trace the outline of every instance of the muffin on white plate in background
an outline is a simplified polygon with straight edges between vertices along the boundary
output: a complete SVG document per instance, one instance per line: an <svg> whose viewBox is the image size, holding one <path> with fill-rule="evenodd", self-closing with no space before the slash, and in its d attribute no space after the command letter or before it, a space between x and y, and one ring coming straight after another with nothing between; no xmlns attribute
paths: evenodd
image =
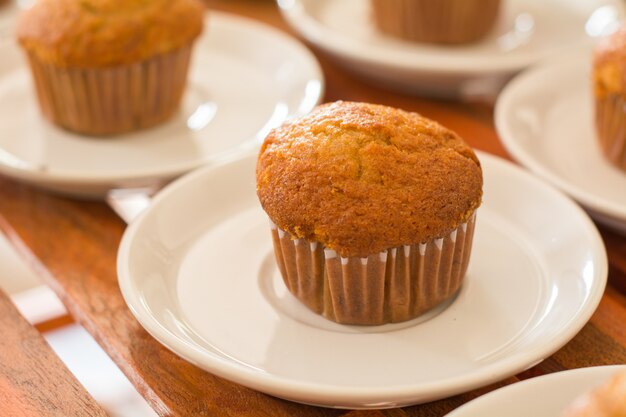
<svg viewBox="0 0 626 417"><path fill-rule="evenodd" d="M44 116L53 123L68 130L88 135L112 135L150 127L165 121L177 111L184 91L193 43L202 31L204 6L197 0L39 0L21 15L17 26L16 37L27 56L41 110Z"/></svg>
<svg viewBox="0 0 626 417"><path fill-rule="evenodd" d="M595 106L595 123L598 141L603 154L608 161L616 167L626 171L626 27L622 27L612 34L598 42L594 49L592 70L593 94Z"/></svg>
<svg viewBox="0 0 626 417"><path fill-rule="evenodd" d="M409 41L440 44L464 44L478 41L486 35L493 27L498 17L501 0L371 0L373 18L379 30L386 34Z"/></svg>

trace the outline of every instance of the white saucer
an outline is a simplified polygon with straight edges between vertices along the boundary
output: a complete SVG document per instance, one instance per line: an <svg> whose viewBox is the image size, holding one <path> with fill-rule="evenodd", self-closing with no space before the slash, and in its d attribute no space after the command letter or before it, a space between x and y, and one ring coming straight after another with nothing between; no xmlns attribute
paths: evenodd
<svg viewBox="0 0 626 417"><path fill-rule="evenodd" d="M626 233L626 173L612 166L604 159L596 142L593 115L592 89L590 79L591 47L580 47L554 57L516 77L502 92L496 104L495 116L498 133L504 145L514 158L532 171L561 189L585 206L597 220Z"/></svg>
<svg viewBox="0 0 626 417"><path fill-rule="evenodd" d="M141 187L168 180L223 155L257 147L269 130L290 117L307 113L319 102L323 91L323 76L315 58L301 43L269 26L229 14L212 11L207 16L206 31L196 43L188 86L180 112L170 121L156 128L107 139L79 136L57 128L44 120L39 111L24 57L13 42L0 42L0 173L43 187L75 195L102 196L108 189L120 187Z"/></svg>
<svg viewBox="0 0 626 417"><path fill-rule="evenodd" d="M118 280L125 299L136 318L154 337L177 354L212 373L269 394L296 401L332 407L365 408L393 407L430 401L489 384L530 367L558 350L579 331L594 311L603 293L607 276L606 252L594 224L576 204L522 169L495 157L480 153L485 173L485 198L478 217L474 248L466 281L455 299L423 318L392 325L368 327L338 325L308 311L285 290L273 259L269 224L256 199L254 175L256 155L199 170L168 186L126 231L118 253Z"/></svg>
<svg viewBox="0 0 626 417"><path fill-rule="evenodd" d="M0 42L4 42L13 38L16 20L19 14L25 9L31 6L34 0L5 0L5 2L0 5Z"/></svg>
<svg viewBox="0 0 626 417"><path fill-rule="evenodd" d="M595 387L608 381L611 376L617 372L626 370L626 366L620 365L583 368L559 372L530 379L504 387L476 399L449 413L446 417L529 417L559 417L566 408L580 396L591 390Z"/></svg>
<svg viewBox="0 0 626 417"><path fill-rule="evenodd" d="M308 41L331 54L342 64L354 71L381 83L407 91L443 96L472 95L490 92L516 72L565 46L587 39L589 34L594 35L613 29L615 24L624 13L622 3L617 0L504 0L500 18L490 35L478 43L466 46L449 47L406 42L380 33L375 27L370 12L368 0L277 0L284 16L293 28Z"/></svg>

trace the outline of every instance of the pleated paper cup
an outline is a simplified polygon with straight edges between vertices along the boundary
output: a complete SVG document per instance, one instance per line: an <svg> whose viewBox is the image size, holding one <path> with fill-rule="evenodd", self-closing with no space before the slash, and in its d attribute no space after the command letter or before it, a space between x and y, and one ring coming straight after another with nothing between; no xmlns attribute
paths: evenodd
<svg viewBox="0 0 626 417"><path fill-rule="evenodd" d="M411 320L453 296L459 289L466 273L470 257L475 220L475 212L469 220L446 236L428 242L392 248L365 258L355 257L344 258L320 244L302 239L293 239L286 233L272 224L272 234L275 255L279 269L288 290L312 311L338 323L361 325L376 325Z"/></svg>
<svg viewBox="0 0 626 417"><path fill-rule="evenodd" d="M452 44L466 43L476 41L485 36L494 25L498 15L500 0L372 0L372 6L373 18L380 31L393 36L416 42Z"/></svg>
<svg viewBox="0 0 626 417"><path fill-rule="evenodd" d="M55 124L68 130L88 135L112 135L151 127L165 121L175 113L180 103L185 88L191 52L191 45L137 63L101 68L64 68L45 63L29 53L28 58L41 110L45 117Z"/></svg>
<svg viewBox="0 0 626 417"><path fill-rule="evenodd" d="M626 171L626 101L623 95L615 94L610 94L603 98L596 99L595 112L597 135L601 150L609 162L619 168Z"/></svg>

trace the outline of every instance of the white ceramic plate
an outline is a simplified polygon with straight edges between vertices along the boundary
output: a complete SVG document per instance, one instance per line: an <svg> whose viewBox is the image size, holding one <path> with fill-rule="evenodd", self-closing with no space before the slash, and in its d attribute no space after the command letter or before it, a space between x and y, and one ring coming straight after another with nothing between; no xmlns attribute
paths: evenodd
<svg viewBox="0 0 626 417"><path fill-rule="evenodd" d="M622 231L626 231L626 173L612 166L604 159L596 142L593 117L592 89L590 79L591 47L580 47L554 57L519 75L504 89L497 102L495 114L497 130L504 145L515 159L535 173L563 190L582 204L599 220Z"/></svg>
<svg viewBox="0 0 626 417"><path fill-rule="evenodd" d="M580 330L597 306L606 284L607 262L603 244L593 223L575 203L523 170L493 156L480 154L485 174L484 203L479 212L473 253L467 278L458 295L446 305L417 320L391 325L368 327L338 325L308 311L285 290L274 262L268 221L257 202L254 175L256 155L199 170L170 185L156 197L152 205L127 229L118 252L118 273L121 290L133 314L156 339L182 357L215 374L266 393L296 401L334 407L363 408L401 406L445 397L499 380L534 365L561 347Z"/></svg>
<svg viewBox="0 0 626 417"><path fill-rule="evenodd" d="M188 86L181 109L173 119L159 127L109 139L90 138L73 134L52 126L40 115L27 67L19 50L13 42L0 42L0 173L50 189L80 195L100 196L110 188L147 186L156 182L168 180L222 155L256 147L271 128L290 117L307 113L319 102L323 91L323 77L316 59L302 44L281 32L251 20L213 11L208 14L206 30L196 44Z"/></svg>
<svg viewBox="0 0 626 417"><path fill-rule="evenodd" d="M20 12L31 5L34 0L5 0L0 6L0 42L3 42L9 39L13 36L16 19Z"/></svg>
<svg viewBox="0 0 626 417"><path fill-rule="evenodd" d="M497 390L480 397L449 413L446 417L529 417L559 417L567 407L580 396L606 381L617 372L626 370L626 366L611 366L591 367L565 371L529 379Z"/></svg>
<svg viewBox="0 0 626 417"><path fill-rule="evenodd" d="M445 96L485 94L498 87L503 81L514 73L563 47L613 29L617 21L623 14L623 5L617 0L504 0L500 18L493 30L483 41L467 46L446 47L407 42L381 34L373 25L368 0L277 0L289 24L311 43L331 54L346 67L381 83L407 91Z"/></svg>

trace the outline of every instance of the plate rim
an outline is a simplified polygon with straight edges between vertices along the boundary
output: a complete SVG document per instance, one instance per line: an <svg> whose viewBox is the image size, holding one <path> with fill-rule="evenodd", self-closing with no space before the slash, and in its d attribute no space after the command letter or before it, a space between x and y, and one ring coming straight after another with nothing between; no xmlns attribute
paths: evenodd
<svg viewBox="0 0 626 417"><path fill-rule="evenodd" d="M608 273L608 261L604 244L596 227L586 213L567 196L514 164L499 157L478 151L481 161L487 159L512 171L515 175L524 177L535 185L548 190L567 204L580 218L585 233L594 245L590 249L597 265L593 290L589 294L587 303L578 311L578 321L570 322L565 331L561 330L548 344L512 356L514 362L498 362L472 373L469 377L453 378L452 383L446 379L426 387L421 384L398 387L354 388L299 381L290 378L266 374L261 375L242 365L230 362L216 355L211 354L171 333L145 309L138 292L134 291L135 281L128 270L130 249L134 239L144 220L160 203L176 192L224 165L257 156L253 152L234 158L227 158L214 165L207 166L184 176L164 188L155 198L152 205L130 224L123 236L119 247L117 261L118 283L127 306L143 328L162 344L179 356L214 374L265 393L294 401L325 406L341 402L347 408L379 408L383 401L387 407L394 406L391 402L404 405L419 403L419 397L440 398L462 392L500 380L535 365L555 352L573 338L588 321L600 302L605 289ZM200 360L208 354L213 359L209 366Z"/></svg>
<svg viewBox="0 0 626 417"><path fill-rule="evenodd" d="M113 189L122 183L145 185L146 182L160 182L170 180L212 162L231 155L244 154L249 150L259 146L258 139L252 136L241 143L218 153L201 158L194 162L184 162L173 164L166 170L158 167L149 167L139 170L105 173L56 170L51 172L34 168L26 168L20 162L13 164L0 157L0 173L7 176L46 188L51 187L69 187L106 188ZM286 118L294 117L309 112L322 101L326 86L326 81L320 64L315 55L304 45L288 33L260 21L232 13L214 10L210 10L204 17L207 27L213 28L215 18L231 27L244 27L256 31L261 31L275 39L282 45L290 45L290 50L298 52L297 59L301 65L307 66L314 80L318 81L320 88L314 103L312 99L306 108L295 108ZM208 36L212 33L208 30L201 36L200 43L203 36ZM87 136L84 140L93 140ZM0 146L0 155L4 149ZM24 71L29 71L25 65ZM78 135L70 132L71 135Z"/></svg>
<svg viewBox="0 0 626 417"><path fill-rule="evenodd" d="M460 406L443 417L467 417L472 416L467 410L471 412L473 407L486 401L490 401L494 398L497 398L505 393L521 390L535 384L554 380L555 382L573 375L578 376L579 374L606 373L608 378L612 372L626 371L626 364L614 364L612 365L606 365L590 366L559 371L530 378L501 387L478 397Z"/></svg>
<svg viewBox="0 0 626 417"><path fill-rule="evenodd" d="M590 61L592 44L583 44L569 48L554 56L540 62L517 75L503 89L497 99L494 110L494 119L496 130L501 142L509 153L518 163L559 189L587 208L626 224L626 208L593 193L586 189L578 186L547 167L542 163L516 139L516 135L508 120L518 98L519 92L531 86L538 85L536 80L542 78L546 74L565 67L567 62L576 61L580 66L589 61L582 61L583 55L587 54ZM532 89L540 94L543 90L533 87Z"/></svg>
<svg viewBox="0 0 626 417"><path fill-rule="evenodd" d="M385 60L377 59L374 54L370 54L362 48L352 48L360 42L350 37L350 45L345 45L332 39L335 32L327 26L320 23L313 16L306 12L303 2L311 0L276 0L282 14L291 27L305 39L328 52L343 59L347 58L352 61L374 66L398 69L405 71L429 73L436 73L440 75L472 77L489 75L502 76L516 72L548 56L549 52L539 53L524 52L514 56L500 56L494 54L495 60L478 60L464 61L462 66L457 62L451 62L447 66L438 61L432 62L422 58L435 56L436 54L422 52L416 55L405 52L394 53L394 58ZM420 52L420 48L416 46L415 51ZM430 46L436 50L437 46ZM327 2L331 0L321 0Z"/></svg>

